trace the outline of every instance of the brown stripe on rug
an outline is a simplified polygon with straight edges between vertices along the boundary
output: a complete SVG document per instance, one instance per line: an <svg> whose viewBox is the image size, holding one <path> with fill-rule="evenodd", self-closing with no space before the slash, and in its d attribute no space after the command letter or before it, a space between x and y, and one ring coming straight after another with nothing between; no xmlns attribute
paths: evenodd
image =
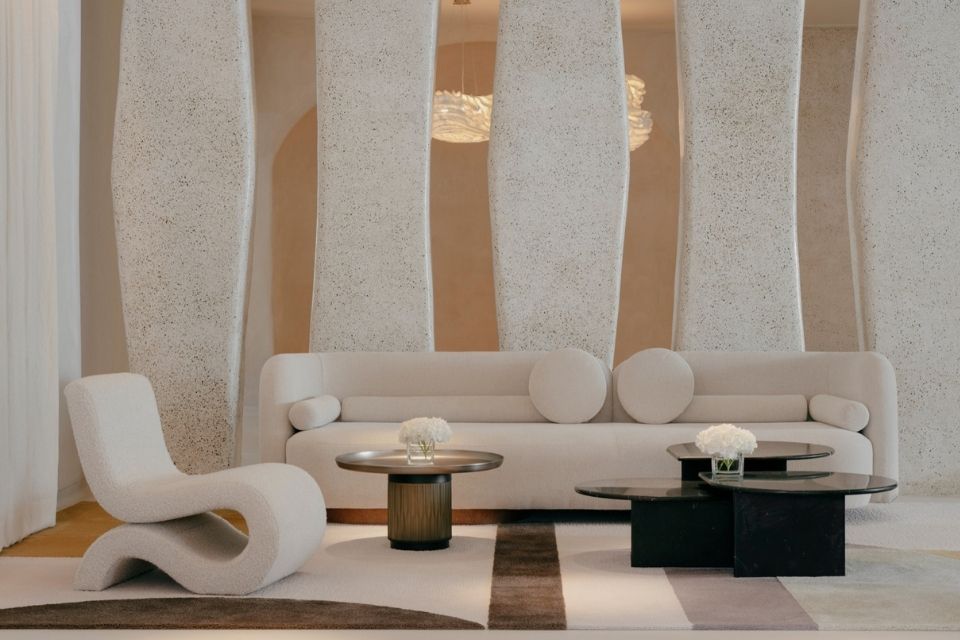
<svg viewBox="0 0 960 640"><path fill-rule="evenodd" d="M327 629L340 630L401 629L438 630L483 629L481 624L453 617L420 611L356 603L310 600L206 597L202 598L159 598L89 601L0 609L0 629L297 629L306 630Z"/></svg>
<svg viewBox="0 0 960 640"><path fill-rule="evenodd" d="M498 526L494 557L491 596L488 620L488 629L567 629L559 560L554 525L550 523L507 524Z"/></svg>
<svg viewBox="0 0 960 640"><path fill-rule="evenodd" d="M735 578L729 569L704 569L666 568L665 572L687 617L695 629L728 630L817 630L818 626L787 589L775 578Z"/></svg>

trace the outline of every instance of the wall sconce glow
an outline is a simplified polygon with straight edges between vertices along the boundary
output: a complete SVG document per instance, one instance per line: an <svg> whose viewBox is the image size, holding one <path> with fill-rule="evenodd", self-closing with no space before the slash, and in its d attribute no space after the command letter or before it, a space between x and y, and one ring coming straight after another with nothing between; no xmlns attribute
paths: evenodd
<svg viewBox="0 0 960 640"><path fill-rule="evenodd" d="M642 103L645 92L645 84L643 80L631 74L626 74L626 80L629 134L629 147L630 151L637 149L649 139L653 125L651 113L642 109Z"/></svg>
<svg viewBox="0 0 960 640"><path fill-rule="evenodd" d="M476 96L455 91L435 91L432 118L432 137L438 140L455 143L470 143L488 141L491 127L492 95Z"/></svg>
<svg viewBox="0 0 960 640"><path fill-rule="evenodd" d="M457 143L471 143L488 141L490 133L493 95L475 96L455 91L435 91L432 118L432 138L446 142ZM642 103L645 93L645 82L637 76L626 74L626 83L629 129L629 149L633 151L641 146L649 139L653 125L651 113L642 109Z"/></svg>

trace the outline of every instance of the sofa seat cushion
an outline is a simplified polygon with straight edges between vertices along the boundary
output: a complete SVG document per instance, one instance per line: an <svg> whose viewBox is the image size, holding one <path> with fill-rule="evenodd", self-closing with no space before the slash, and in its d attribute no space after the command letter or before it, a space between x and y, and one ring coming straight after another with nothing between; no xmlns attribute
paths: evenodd
<svg viewBox="0 0 960 640"><path fill-rule="evenodd" d="M453 426L453 440L442 447L492 451L505 456L501 469L454 476L453 507L461 509L618 509L630 507L627 501L603 500L575 494L576 483L606 478L680 476L680 464L665 451L670 444L692 441L704 424L647 425L639 429L635 423L594 423L583 425L540 423L462 423ZM398 423L351 423L335 422L321 429L296 433L286 443L286 461L307 470L323 489L328 508L384 508L386 504L386 478L378 474L357 473L336 467L335 456L352 451L401 448L397 441ZM793 423L757 423L748 426L759 440L794 441L829 445L837 451L831 457L790 463L792 469L824 470L872 473L872 443L861 434L814 422Z"/></svg>

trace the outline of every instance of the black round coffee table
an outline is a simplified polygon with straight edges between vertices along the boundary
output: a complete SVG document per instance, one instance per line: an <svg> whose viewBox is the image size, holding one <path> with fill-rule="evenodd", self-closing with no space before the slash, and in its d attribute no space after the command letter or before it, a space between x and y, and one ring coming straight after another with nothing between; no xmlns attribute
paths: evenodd
<svg viewBox="0 0 960 640"><path fill-rule="evenodd" d="M744 471L786 471L788 461L827 457L834 453L834 448L824 445L785 441L759 441L753 453L744 456ZM711 471L711 457L699 450L692 441L669 446L666 451L681 463L681 479L699 481L699 473Z"/></svg>
<svg viewBox="0 0 960 640"><path fill-rule="evenodd" d="M448 548L452 532L451 475L457 473L477 472L496 468L502 465L503 457L499 454L479 451L441 449L436 452L433 465L412 465L407 463L406 450L365 451L343 454L335 458L339 467L355 471L388 474L388 536L392 548L407 550L434 550Z"/></svg>

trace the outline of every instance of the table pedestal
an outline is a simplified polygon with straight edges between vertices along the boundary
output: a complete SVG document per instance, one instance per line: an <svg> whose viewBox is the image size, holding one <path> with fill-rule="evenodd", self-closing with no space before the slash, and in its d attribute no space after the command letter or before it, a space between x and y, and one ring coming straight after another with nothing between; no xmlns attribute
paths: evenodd
<svg viewBox="0 0 960 640"><path fill-rule="evenodd" d="M730 496L719 495L701 500L669 501L665 500L649 501L637 500L631 501L631 567L730 567L733 550L733 519Z"/></svg>
<svg viewBox="0 0 960 640"><path fill-rule="evenodd" d="M388 479L388 536L392 548L406 550L433 550L447 548L452 535L451 474L415 475L389 474Z"/></svg>
<svg viewBox="0 0 960 640"><path fill-rule="evenodd" d="M838 494L786 494L737 491L733 495L734 543L733 554L734 576L739 577L802 576L843 576L845 569L845 497Z"/></svg>

